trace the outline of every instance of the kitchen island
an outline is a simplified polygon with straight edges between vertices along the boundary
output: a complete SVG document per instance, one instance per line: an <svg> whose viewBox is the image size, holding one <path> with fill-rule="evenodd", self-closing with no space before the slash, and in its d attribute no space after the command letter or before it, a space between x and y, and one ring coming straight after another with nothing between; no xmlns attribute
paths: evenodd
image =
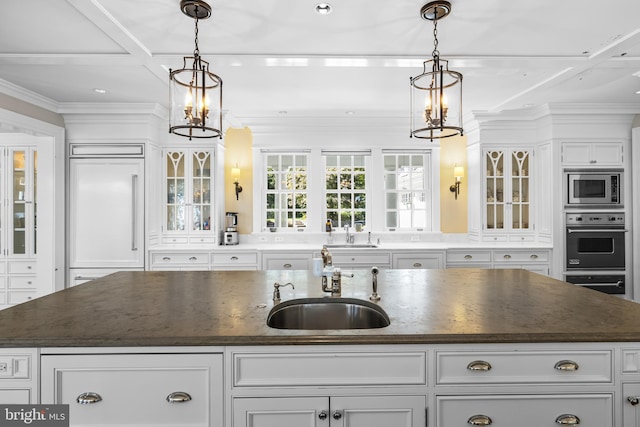
<svg viewBox="0 0 640 427"><path fill-rule="evenodd" d="M0 312L0 357L13 367L6 379L0 376L0 398L25 389L30 403L71 403L71 425L82 425L100 416L105 425L136 425L150 420L139 416L141 410L158 415L153 424L240 427L266 425L366 426L389 425L400 426L511 425L515 417L523 426L566 425L628 426L636 425L635 397L640 393L640 305L522 270L449 269L445 270L383 270L379 276L380 306L388 313L391 324L384 328L349 330L284 330L267 327L266 317L273 304L273 283L293 283L295 288L281 287L282 300L321 296L320 279L305 271L201 272L121 272ZM367 299L371 291L371 272L355 270L353 278L343 277L342 297Z"/></svg>

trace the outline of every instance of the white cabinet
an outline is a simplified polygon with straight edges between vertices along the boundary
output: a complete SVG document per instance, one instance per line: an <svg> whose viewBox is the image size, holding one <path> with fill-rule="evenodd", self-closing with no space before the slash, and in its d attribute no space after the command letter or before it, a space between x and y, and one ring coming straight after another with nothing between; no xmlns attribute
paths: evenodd
<svg viewBox="0 0 640 427"><path fill-rule="evenodd" d="M144 235L144 158L89 158L75 157L70 160L69 183L70 188L69 235L69 265L70 269L89 268L144 269L145 240Z"/></svg>
<svg viewBox="0 0 640 427"><path fill-rule="evenodd" d="M447 268L492 268L492 250L461 249L456 249L454 250L447 250L446 263Z"/></svg>
<svg viewBox="0 0 640 427"><path fill-rule="evenodd" d="M531 178L532 163L531 159L532 151L526 148L518 149L509 149L497 148L484 150L484 197L483 207L485 239L496 241L519 240L524 239L517 234L528 233L532 235L533 227L532 202L531 197L532 193Z"/></svg>
<svg viewBox="0 0 640 427"><path fill-rule="evenodd" d="M550 275L551 271L551 249L517 248L506 248L502 249L453 249L447 250L446 257L446 268L495 268L518 269L525 269L537 273L545 275Z"/></svg>
<svg viewBox="0 0 640 427"><path fill-rule="evenodd" d="M41 388L42 404L69 404L71 425L94 425L98 420L101 426L129 426L133 425L223 427L223 369L222 354L53 354L41 356Z"/></svg>
<svg viewBox="0 0 640 427"><path fill-rule="evenodd" d="M201 251L187 250L183 251L161 250L150 250L150 269L153 271L161 271L174 270L187 271L210 270L210 253L207 251Z"/></svg>
<svg viewBox="0 0 640 427"><path fill-rule="evenodd" d="M38 152L35 145L11 145L9 146L0 146L0 193L4 196L0 206L0 308L6 307L27 301L36 297L37 292L36 269L37 249L36 240L38 209L38 194L37 190L38 172Z"/></svg>
<svg viewBox="0 0 640 427"><path fill-rule="evenodd" d="M426 401L425 396L352 396L308 397L234 398L233 403L233 427L290 426L302 427L306 426L313 427L329 426L334 427L420 427L425 425L425 409Z"/></svg>
<svg viewBox="0 0 640 427"><path fill-rule="evenodd" d="M0 402L3 404L35 404L38 400L38 392L37 388L38 376L38 366L35 349L0 349Z"/></svg>
<svg viewBox="0 0 640 427"><path fill-rule="evenodd" d="M215 250L212 254L212 270L260 270L259 259L259 252L252 250L233 250L225 251L224 249Z"/></svg>
<svg viewBox="0 0 640 427"><path fill-rule="evenodd" d="M432 251L418 251L404 252L392 253L392 268L397 269L436 269L443 268L445 256L444 251L440 251L436 252Z"/></svg>
<svg viewBox="0 0 640 427"><path fill-rule="evenodd" d="M381 251L376 249L352 250L354 249L342 250L337 250L331 249L333 266L347 269L370 268L374 266L381 268L391 268L391 253L386 251Z"/></svg>
<svg viewBox="0 0 640 427"><path fill-rule="evenodd" d="M262 270L312 270L312 253L310 252L299 251L295 252L291 251L273 252L263 252L262 257Z"/></svg>
<svg viewBox="0 0 640 427"><path fill-rule="evenodd" d="M216 242L212 220L214 220L212 200L214 185L213 168L214 164L214 151L210 149L200 148L165 150L164 208L164 225L162 242L169 244L207 243L215 244Z"/></svg>
<svg viewBox="0 0 640 427"><path fill-rule="evenodd" d="M624 160L624 144L621 142L564 142L562 145L562 164L569 167L580 166L611 166L622 167Z"/></svg>

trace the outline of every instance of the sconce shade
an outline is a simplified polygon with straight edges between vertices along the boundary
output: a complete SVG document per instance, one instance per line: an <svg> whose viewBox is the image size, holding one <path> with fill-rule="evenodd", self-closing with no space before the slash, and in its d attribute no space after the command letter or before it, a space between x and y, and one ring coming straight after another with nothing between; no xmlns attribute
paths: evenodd
<svg viewBox="0 0 640 427"><path fill-rule="evenodd" d="M454 177L458 178L462 178L465 176L464 173L464 167L460 166L455 166L454 169Z"/></svg>

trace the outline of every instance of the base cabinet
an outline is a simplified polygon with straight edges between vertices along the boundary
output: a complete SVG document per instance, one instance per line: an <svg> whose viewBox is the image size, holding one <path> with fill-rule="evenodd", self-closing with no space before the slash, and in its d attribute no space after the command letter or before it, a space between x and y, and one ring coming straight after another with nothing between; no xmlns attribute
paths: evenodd
<svg viewBox="0 0 640 427"><path fill-rule="evenodd" d="M436 426L480 426L505 427L509 426L532 427L561 425L574 426L581 425L588 426L613 427L613 394L581 394L577 395L486 395L464 396L437 396L437 417Z"/></svg>
<svg viewBox="0 0 640 427"><path fill-rule="evenodd" d="M248 398L235 398L233 404L233 427L252 427L281 426L312 427L316 426L345 427L413 427L424 426L426 421L426 396L396 396L339 396Z"/></svg>
<svg viewBox="0 0 640 427"><path fill-rule="evenodd" d="M41 399L43 404L69 404L70 426L96 425L105 426L131 426L135 425L213 427L223 427L223 371L221 354L112 354L66 355L42 355L41 360Z"/></svg>

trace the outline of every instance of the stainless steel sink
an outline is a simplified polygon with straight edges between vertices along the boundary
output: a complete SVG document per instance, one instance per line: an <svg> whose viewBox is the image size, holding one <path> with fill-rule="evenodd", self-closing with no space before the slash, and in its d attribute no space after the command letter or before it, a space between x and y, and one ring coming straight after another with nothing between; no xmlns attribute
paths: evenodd
<svg viewBox="0 0 640 427"><path fill-rule="evenodd" d="M319 330L364 329L382 328L390 325L390 320L387 314L381 307L368 301L351 298L305 298L286 301L273 307L267 318L267 325L276 329Z"/></svg>
<svg viewBox="0 0 640 427"><path fill-rule="evenodd" d="M344 248L352 248L356 249L369 248L376 248L379 246L375 244L349 244L345 243L343 244L328 244L322 245L329 249Z"/></svg>

